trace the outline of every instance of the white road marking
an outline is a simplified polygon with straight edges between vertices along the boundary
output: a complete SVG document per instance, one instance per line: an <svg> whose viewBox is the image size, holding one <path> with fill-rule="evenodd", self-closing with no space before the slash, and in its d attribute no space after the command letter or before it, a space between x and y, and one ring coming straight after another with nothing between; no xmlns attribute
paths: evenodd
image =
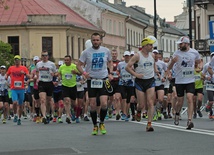
<svg viewBox="0 0 214 155"><path fill-rule="evenodd" d="M177 126L169 124L162 123L152 122L152 126L157 127L158 127L174 130L181 131L185 132L194 133L206 135L214 136L214 131L201 129L193 128L191 130L187 130L186 127L182 126ZM147 125L147 121L143 121L139 122L135 121L128 121L131 123L140 124ZM117 121L115 120L110 120L113 121ZM124 122L123 120L122 122Z"/></svg>

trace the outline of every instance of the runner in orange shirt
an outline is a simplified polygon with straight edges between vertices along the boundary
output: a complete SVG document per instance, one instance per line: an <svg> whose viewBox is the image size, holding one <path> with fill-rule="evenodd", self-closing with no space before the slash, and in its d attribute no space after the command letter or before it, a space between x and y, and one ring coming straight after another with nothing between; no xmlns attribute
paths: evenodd
<svg viewBox="0 0 214 155"><path fill-rule="evenodd" d="M17 122L17 125L21 125L21 118L20 120L22 113L22 105L24 100L24 96L25 90L24 81L25 77L31 78L30 77L29 72L27 68L26 67L21 65L20 63L21 57L18 55L17 55L14 57L15 65L10 67L9 68L6 74L6 79L7 79L9 75L11 79L11 84L10 89L11 87L12 98L14 110L14 122ZM17 117L17 113L18 111L18 115Z"/></svg>

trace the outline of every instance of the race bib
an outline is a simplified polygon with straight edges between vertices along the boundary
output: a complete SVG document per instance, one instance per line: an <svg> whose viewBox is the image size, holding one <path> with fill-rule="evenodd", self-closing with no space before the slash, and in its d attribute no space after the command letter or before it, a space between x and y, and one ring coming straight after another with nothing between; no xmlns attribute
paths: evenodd
<svg viewBox="0 0 214 155"><path fill-rule="evenodd" d="M131 75L129 74L123 74L122 77L123 80L128 81L126 80L131 80Z"/></svg>
<svg viewBox="0 0 214 155"><path fill-rule="evenodd" d="M195 81L197 81L201 80L201 76L199 75L195 75Z"/></svg>
<svg viewBox="0 0 214 155"><path fill-rule="evenodd" d="M22 86L22 81L14 81L14 87L17 88L21 88Z"/></svg>
<svg viewBox="0 0 214 155"><path fill-rule="evenodd" d="M116 72L113 72L112 76L114 77L112 78L118 78L118 76Z"/></svg>
<svg viewBox="0 0 214 155"><path fill-rule="evenodd" d="M72 78L72 74L65 74L65 79L69 80L70 79Z"/></svg>
<svg viewBox="0 0 214 155"><path fill-rule="evenodd" d="M211 83L207 83L206 86L206 90L210 91L214 91L214 84Z"/></svg>
<svg viewBox="0 0 214 155"><path fill-rule="evenodd" d="M103 80L93 79L91 81L91 88L102 88L103 86Z"/></svg>
<svg viewBox="0 0 214 155"><path fill-rule="evenodd" d="M77 90L78 91L84 91L84 87L83 86L80 82L76 82Z"/></svg>
<svg viewBox="0 0 214 155"><path fill-rule="evenodd" d="M152 63L150 62L146 62L143 64L144 68L144 69L148 69L152 67Z"/></svg>
<svg viewBox="0 0 214 155"><path fill-rule="evenodd" d="M49 81L49 75L42 75L40 76L41 80L42 81Z"/></svg>
<svg viewBox="0 0 214 155"><path fill-rule="evenodd" d="M191 77L193 76L194 72L191 68L189 69L183 69L182 72L182 77L186 78Z"/></svg>

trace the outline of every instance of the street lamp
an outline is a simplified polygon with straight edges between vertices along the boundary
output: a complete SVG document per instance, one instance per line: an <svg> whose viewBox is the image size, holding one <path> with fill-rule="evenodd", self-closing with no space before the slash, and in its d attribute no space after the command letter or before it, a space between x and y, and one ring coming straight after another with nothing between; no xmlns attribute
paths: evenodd
<svg viewBox="0 0 214 155"><path fill-rule="evenodd" d="M190 47L192 47L192 2L191 4L192 0L189 0L189 7L188 5L189 9L189 35L190 43ZM194 3L194 2L193 1L193 3Z"/></svg>
<svg viewBox="0 0 214 155"><path fill-rule="evenodd" d="M154 37L157 38L157 27L156 18L157 14L156 7L156 0L154 0Z"/></svg>

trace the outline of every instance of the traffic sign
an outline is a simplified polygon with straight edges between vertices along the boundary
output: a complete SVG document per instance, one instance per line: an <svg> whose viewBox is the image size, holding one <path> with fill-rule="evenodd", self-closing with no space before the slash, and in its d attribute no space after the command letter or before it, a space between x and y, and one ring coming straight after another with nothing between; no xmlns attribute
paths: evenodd
<svg viewBox="0 0 214 155"><path fill-rule="evenodd" d="M210 46L214 46L214 39L212 40L208 40L208 45Z"/></svg>

